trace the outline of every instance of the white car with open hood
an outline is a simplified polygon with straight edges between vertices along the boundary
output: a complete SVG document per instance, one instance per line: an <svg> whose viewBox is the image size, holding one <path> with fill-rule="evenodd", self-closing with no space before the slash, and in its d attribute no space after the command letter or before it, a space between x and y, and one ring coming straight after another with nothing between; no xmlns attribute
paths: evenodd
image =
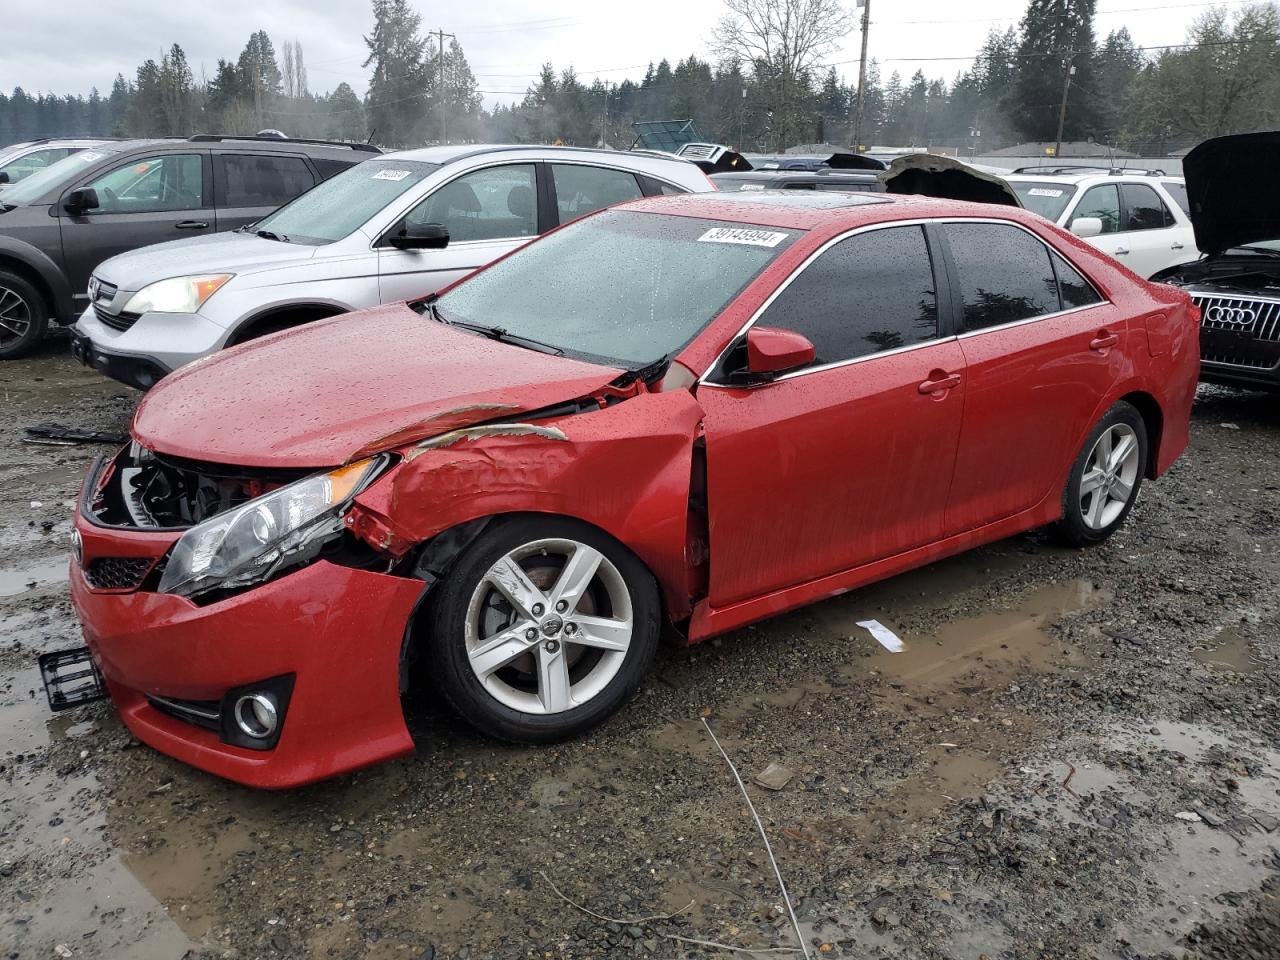
<svg viewBox="0 0 1280 960"><path fill-rule="evenodd" d="M150 246L105 261L94 272L89 285L90 305L73 329L72 352L82 363L125 383L145 390L173 370L227 346L343 312L431 294L559 225L604 207L645 196L712 191L715 187L696 163L675 156L574 148L456 145L380 155L333 177L263 218L237 231Z"/></svg>

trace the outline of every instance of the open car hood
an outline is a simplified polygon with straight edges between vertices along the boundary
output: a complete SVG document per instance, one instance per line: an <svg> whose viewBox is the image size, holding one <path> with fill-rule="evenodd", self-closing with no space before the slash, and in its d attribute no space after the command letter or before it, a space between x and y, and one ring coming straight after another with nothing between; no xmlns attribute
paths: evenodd
<svg viewBox="0 0 1280 960"><path fill-rule="evenodd" d="M1021 207L1021 203L1014 190L1002 178L982 171L953 158L934 154L920 153L895 158L889 168L877 175L889 194L908 194Z"/></svg>
<svg viewBox="0 0 1280 960"><path fill-rule="evenodd" d="M1183 167L1196 243L1202 252L1211 255L1254 242L1280 238L1280 189L1276 182L1276 171L1280 169L1280 131L1218 137L1202 142L1186 155Z"/></svg>
<svg viewBox="0 0 1280 960"><path fill-rule="evenodd" d="M487 420L510 417L590 394L617 377L621 370L532 351L443 325L399 303L324 320L217 353L166 377L147 394L134 416L133 437L144 446L159 453L211 463L266 468L326 468Z"/></svg>

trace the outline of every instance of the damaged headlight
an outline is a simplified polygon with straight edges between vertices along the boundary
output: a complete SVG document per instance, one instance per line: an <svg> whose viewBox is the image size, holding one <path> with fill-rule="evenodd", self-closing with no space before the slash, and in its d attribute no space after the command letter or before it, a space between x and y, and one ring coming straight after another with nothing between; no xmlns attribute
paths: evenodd
<svg viewBox="0 0 1280 960"><path fill-rule="evenodd" d="M141 314L150 312L165 313L192 313L199 309L216 291L233 278L234 274L220 274L169 278L149 284L133 295L124 308L126 313Z"/></svg>
<svg viewBox="0 0 1280 960"><path fill-rule="evenodd" d="M343 533L343 515L352 498L366 487L389 461L386 457L375 457L327 473L314 475L280 488L194 526L185 532L173 549L159 584L160 592L192 597L211 590L245 587L265 580L281 570L314 559L323 545Z"/></svg>

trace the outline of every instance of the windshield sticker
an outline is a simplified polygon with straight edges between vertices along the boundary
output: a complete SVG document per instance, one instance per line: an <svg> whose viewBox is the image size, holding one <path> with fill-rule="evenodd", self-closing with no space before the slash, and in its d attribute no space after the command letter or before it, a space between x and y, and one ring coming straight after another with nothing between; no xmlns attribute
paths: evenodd
<svg viewBox="0 0 1280 960"><path fill-rule="evenodd" d="M410 170L404 170L384 169L375 173L371 179L398 182L409 176Z"/></svg>
<svg viewBox="0 0 1280 960"><path fill-rule="evenodd" d="M1028 192L1030 196L1040 197L1057 198L1061 197L1065 191L1061 189L1043 188L1031 188Z"/></svg>
<svg viewBox="0 0 1280 960"><path fill-rule="evenodd" d="M765 189L765 185L757 183L745 183L739 186L741 191L761 191Z"/></svg>
<svg viewBox="0 0 1280 960"><path fill-rule="evenodd" d="M83 151L76 155L81 161L83 163L87 163L95 161L105 156L105 154L89 151Z"/></svg>
<svg viewBox="0 0 1280 960"><path fill-rule="evenodd" d="M789 235L785 233L743 228L712 228L698 238L698 242L711 242L750 245L772 248L776 246Z"/></svg>

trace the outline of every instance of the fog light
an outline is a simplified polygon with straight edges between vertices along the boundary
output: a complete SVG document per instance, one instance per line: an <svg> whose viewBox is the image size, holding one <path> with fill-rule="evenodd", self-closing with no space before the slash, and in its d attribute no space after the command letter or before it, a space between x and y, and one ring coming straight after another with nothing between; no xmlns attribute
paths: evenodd
<svg viewBox="0 0 1280 960"><path fill-rule="evenodd" d="M260 740L270 738L275 734L278 722L278 715L275 701L271 696L260 693L241 696L234 704L234 718L238 728L247 736Z"/></svg>

